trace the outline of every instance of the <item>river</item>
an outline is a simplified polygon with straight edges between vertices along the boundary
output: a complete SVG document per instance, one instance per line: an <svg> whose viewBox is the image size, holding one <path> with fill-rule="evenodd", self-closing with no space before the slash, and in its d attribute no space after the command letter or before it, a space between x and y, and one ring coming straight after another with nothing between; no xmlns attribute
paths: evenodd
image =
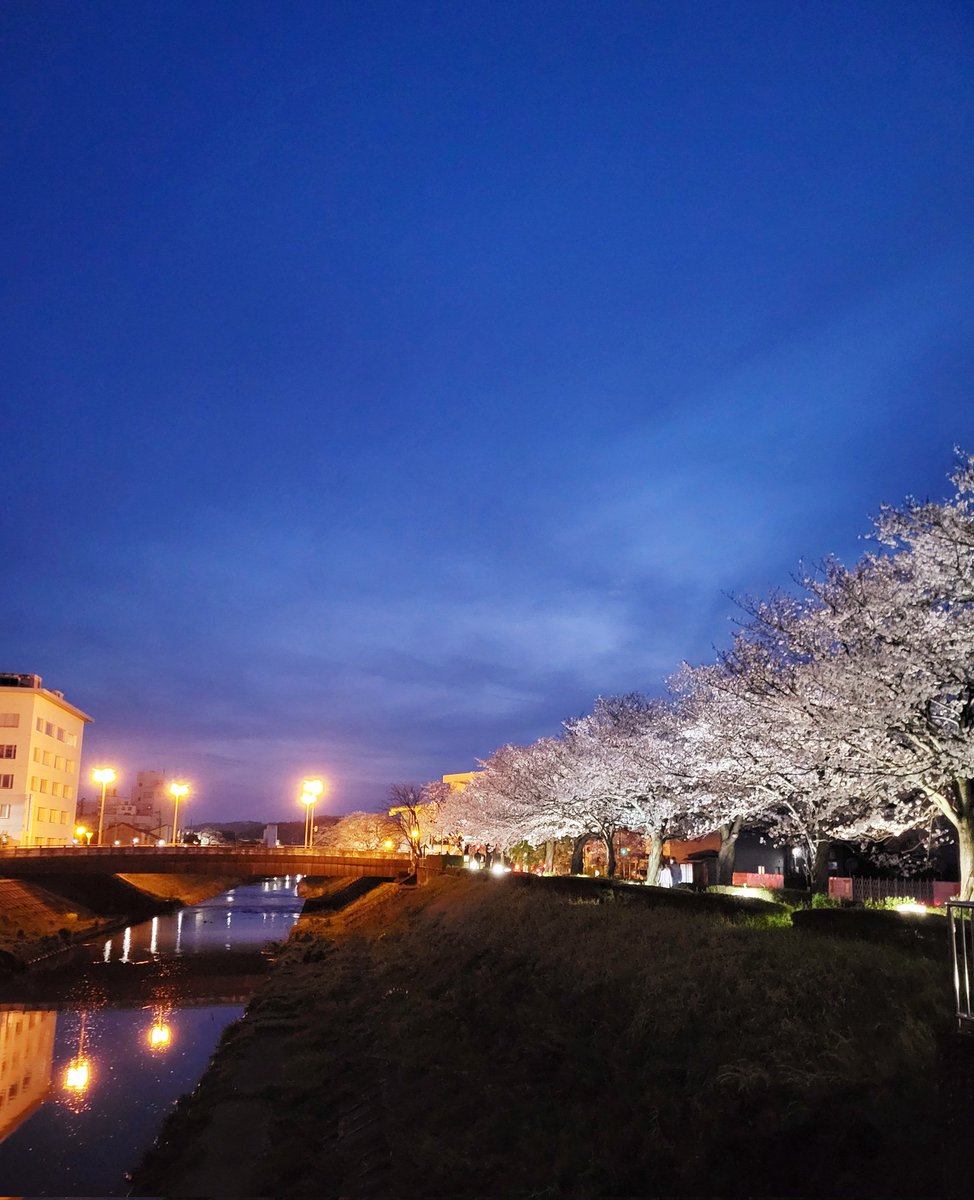
<svg viewBox="0 0 974 1200"><path fill-rule="evenodd" d="M137 924L82 944L49 969L33 971L0 987L0 1194L7 1196L126 1196L130 1172L153 1141L162 1121L179 1096L196 1085L225 1027L240 1017L266 966L263 947L286 939L302 908L295 877L239 887L204 903Z"/></svg>

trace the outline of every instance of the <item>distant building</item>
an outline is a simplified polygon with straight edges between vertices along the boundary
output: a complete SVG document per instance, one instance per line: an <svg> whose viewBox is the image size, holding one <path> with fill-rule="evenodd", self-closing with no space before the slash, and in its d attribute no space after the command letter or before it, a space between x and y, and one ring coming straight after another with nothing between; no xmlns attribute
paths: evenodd
<svg viewBox="0 0 974 1200"><path fill-rule="evenodd" d="M40 676L26 674L0 674L0 842L22 846L64 846L72 843L77 801L77 792L84 727L93 719L65 699L62 693L44 688Z"/></svg>
<svg viewBox="0 0 974 1200"><path fill-rule="evenodd" d="M113 820L110 822L106 821L103 831L103 844L124 846L135 845L154 845L167 840L169 833L169 826L148 827L144 825L124 820Z"/></svg>
<svg viewBox="0 0 974 1200"><path fill-rule="evenodd" d="M448 785L451 791L463 791L479 772L475 771L461 773L447 774L442 775L442 782Z"/></svg>
<svg viewBox="0 0 974 1200"><path fill-rule="evenodd" d="M125 844L133 837L144 836L146 840L170 840L171 832L173 801L168 789L170 781L165 772L154 770L144 770L137 773L131 796L121 795L117 786L110 786L106 789L104 813L104 840L109 843L117 838ZM101 799L100 791L96 796L80 800L77 816L87 825L97 828ZM116 826L119 830L110 837L110 830Z"/></svg>
<svg viewBox="0 0 974 1200"><path fill-rule="evenodd" d="M173 802L169 789L171 781L164 772L156 770L145 770L138 772L131 799L134 807L134 815L141 817L157 817L161 819L162 815L170 812Z"/></svg>

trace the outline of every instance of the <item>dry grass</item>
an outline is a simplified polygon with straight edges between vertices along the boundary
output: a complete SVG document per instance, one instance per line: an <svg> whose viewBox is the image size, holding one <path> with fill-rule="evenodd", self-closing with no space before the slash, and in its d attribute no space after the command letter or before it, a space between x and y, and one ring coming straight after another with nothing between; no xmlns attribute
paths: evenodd
<svg viewBox="0 0 974 1200"><path fill-rule="evenodd" d="M748 920L615 903L596 904L493 880L447 878L416 894L391 923L387 912L348 936L294 942L244 1025L246 1040L287 1031L267 1101L265 1151L250 1166L249 1195L379 1194L375 1182L354 1186L363 1156L389 1152L398 1195L628 1196L917 1196L943 1193L929 1166L937 1148L935 1047L949 1015L946 963L862 942L839 941ZM367 1145L343 1138L342 1112L362 1103L373 1106ZM235 1093L232 1053L200 1094L205 1107ZM139 1185L182 1195L177 1177L146 1177ZM205 1138L184 1148L198 1165L205 1157Z"/></svg>

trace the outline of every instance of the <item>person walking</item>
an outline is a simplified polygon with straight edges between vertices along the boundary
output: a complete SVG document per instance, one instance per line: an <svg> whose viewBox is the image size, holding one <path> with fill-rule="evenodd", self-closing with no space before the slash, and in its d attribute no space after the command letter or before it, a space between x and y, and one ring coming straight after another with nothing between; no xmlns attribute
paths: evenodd
<svg viewBox="0 0 974 1200"><path fill-rule="evenodd" d="M670 887L677 887L682 881L682 873L681 866L675 858L671 856L668 867L670 878Z"/></svg>

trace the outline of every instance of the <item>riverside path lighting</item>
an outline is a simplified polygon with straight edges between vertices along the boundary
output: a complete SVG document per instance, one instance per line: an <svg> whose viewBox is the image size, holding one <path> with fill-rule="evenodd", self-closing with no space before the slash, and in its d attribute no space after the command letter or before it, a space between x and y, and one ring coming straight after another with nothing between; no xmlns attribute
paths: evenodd
<svg viewBox="0 0 974 1200"><path fill-rule="evenodd" d="M188 785L181 783L173 782L170 786L169 790L174 799L173 822L173 828L172 845L178 844L178 814L179 802L188 795L190 789Z"/></svg>
<svg viewBox="0 0 974 1200"><path fill-rule="evenodd" d="M92 775L93 781L101 785L101 794L97 840L98 846L102 844L103 821L107 786L116 781L117 777L115 770L109 767L93 769Z"/></svg>
<svg viewBox="0 0 974 1200"><path fill-rule="evenodd" d="M78 825L74 831L76 839L86 838L85 845L89 846L94 832L83 825Z"/></svg>
<svg viewBox="0 0 974 1200"><path fill-rule="evenodd" d="M302 789L301 802L306 805L305 820L305 832L304 845L307 850L313 847L313 807L324 791L324 782L320 779L309 779L302 782Z"/></svg>

